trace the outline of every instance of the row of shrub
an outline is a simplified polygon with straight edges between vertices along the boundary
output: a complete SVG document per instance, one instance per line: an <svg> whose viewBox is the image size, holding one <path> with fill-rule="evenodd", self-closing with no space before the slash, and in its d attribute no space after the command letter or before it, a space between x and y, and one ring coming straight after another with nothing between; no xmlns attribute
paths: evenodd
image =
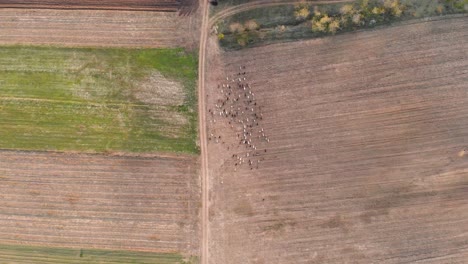
<svg viewBox="0 0 468 264"><path fill-rule="evenodd" d="M408 19L467 12L468 6L468 0L358 0L358 1L346 4L333 4L314 6L304 4L288 7L269 7L260 11L248 11L245 15L240 14L228 20L229 24L219 23L218 36L222 47L229 49L236 49L265 42L286 41L317 37L355 30L362 28L367 28Z"/></svg>
<svg viewBox="0 0 468 264"><path fill-rule="evenodd" d="M310 18L312 31L334 34L339 31L359 28L364 27L370 27L388 22L391 22L403 18L415 17L416 18L427 16L440 15L450 13L455 13L458 11L465 11L465 6L468 6L468 0L373 0L361 0L358 2L343 5L339 10L333 10L329 13L322 11L320 7L314 6L312 13L308 5L301 5L297 6L295 13L296 20L305 21Z"/></svg>

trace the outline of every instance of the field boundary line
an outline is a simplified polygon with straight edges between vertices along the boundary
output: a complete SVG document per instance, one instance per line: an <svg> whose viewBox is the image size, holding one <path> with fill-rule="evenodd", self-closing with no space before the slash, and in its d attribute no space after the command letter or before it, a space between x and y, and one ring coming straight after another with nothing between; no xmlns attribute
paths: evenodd
<svg viewBox="0 0 468 264"><path fill-rule="evenodd" d="M3 153L18 153L41 154L51 154L73 156L99 156L107 158L133 158L141 160L144 159L150 160L157 159L165 159L184 160L190 158L195 158L196 154L191 153L163 152L165 151L149 152L140 152L142 153L134 152L126 152L122 151L108 152L97 152L75 151L69 151L47 150L34 150L20 149L0 148L0 155Z"/></svg>
<svg viewBox="0 0 468 264"><path fill-rule="evenodd" d="M108 102L104 101L101 103L94 101L90 101L68 100L49 99L41 98L20 97L10 96L0 96L0 100L5 101L22 101L41 102L54 103L75 104L81 104L97 106L103 106L107 105L112 106L129 106L136 107L151 106L153 105L145 104L140 104L130 103L120 102L122 103L116 102Z"/></svg>

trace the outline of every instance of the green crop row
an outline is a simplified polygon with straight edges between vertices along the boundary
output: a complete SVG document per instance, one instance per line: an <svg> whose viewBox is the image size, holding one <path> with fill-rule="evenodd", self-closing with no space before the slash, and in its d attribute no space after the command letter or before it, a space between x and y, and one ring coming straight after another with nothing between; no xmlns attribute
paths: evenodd
<svg viewBox="0 0 468 264"><path fill-rule="evenodd" d="M0 263L13 263L46 264L61 264L65 263L70 264L120 264L193 264L197 263L197 259L193 257L189 259L185 259L180 254L172 253L157 253L116 250L79 249L60 248L19 245L8 245L2 244L0 247Z"/></svg>

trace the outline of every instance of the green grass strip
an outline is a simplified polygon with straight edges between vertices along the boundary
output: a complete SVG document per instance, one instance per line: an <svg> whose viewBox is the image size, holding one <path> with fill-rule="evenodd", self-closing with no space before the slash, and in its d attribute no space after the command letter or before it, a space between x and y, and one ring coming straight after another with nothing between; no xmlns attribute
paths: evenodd
<svg viewBox="0 0 468 264"><path fill-rule="evenodd" d="M198 153L197 140L197 115L196 84L198 63L196 56L181 49L108 49L8 46L0 48L0 149L7 149L99 152L145 152L168 151L191 153ZM148 82L155 74L182 87L177 96L181 97L179 101L167 100L145 101L140 94L142 87L167 89L170 93L172 88ZM150 95L158 99L158 92Z"/></svg>
<svg viewBox="0 0 468 264"><path fill-rule="evenodd" d="M89 264L97 263L102 264L118 264L116 263L128 264L195 264L197 260L194 256L188 260L184 260L182 255L175 253L158 253L115 250L83 249L77 249L18 245L6 245L0 244L0 263L39 263L50 264L55 263L80 264L84 263Z"/></svg>

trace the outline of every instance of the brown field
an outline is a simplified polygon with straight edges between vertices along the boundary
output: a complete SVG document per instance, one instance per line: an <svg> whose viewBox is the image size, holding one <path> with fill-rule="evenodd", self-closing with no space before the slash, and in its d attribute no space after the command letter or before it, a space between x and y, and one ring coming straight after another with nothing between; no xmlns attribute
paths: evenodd
<svg viewBox="0 0 468 264"><path fill-rule="evenodd" d="M181 1L173 0L98 0L100 1L92 0L26 0L28 1L20 0L0 0L0 8L23 8L38 9L42 8L55 9L92 9L125 10L163 11L177 11Z"/></svg>
<svg viewBox="0 0 468 264"><path fill-rule="evenodd" d="M248 166L234 166L233 154L245 155L245 148L237 146L236 132L220 117L215 124L207 114L208 132L223 136L218 144L208 140L209 169L211 185L210 202L210 263L433 263L466 263L468 255L468 21L466 16L436 21L421 22L313 40L275 45L224 53L215 50L213 43L208 47L207 78L208 109L212 109L220 95L216 87L229 75L236 74L242 64L246 66L246 75L263 113L260 125L268 134L270 142L261 142L256 145L268 150L255 157L261 161L258 169L250 170Z"/></svg>
<svg viewBox="0 0 468 264"><path fill-rule="evenodd" d="M180 47L193 48L198 32L194 16L180 16L176 13L156 12L114 11L92 10L47 10L25 9L0 9L0 45L12 45L16 44L27 45L55 45L79 47L152 47L156 48L165 47Z"/></svg>
<svg viewBox="0 0 468 264"><path fill-rule="evenodd" d="M198 255L198 233L199 187L197 158L189 156L161 156L149 158L73 154L35 153L0 151L0 244L25 244L62 247L136 250L159 252L180 252L184 254Z"/></svg>

